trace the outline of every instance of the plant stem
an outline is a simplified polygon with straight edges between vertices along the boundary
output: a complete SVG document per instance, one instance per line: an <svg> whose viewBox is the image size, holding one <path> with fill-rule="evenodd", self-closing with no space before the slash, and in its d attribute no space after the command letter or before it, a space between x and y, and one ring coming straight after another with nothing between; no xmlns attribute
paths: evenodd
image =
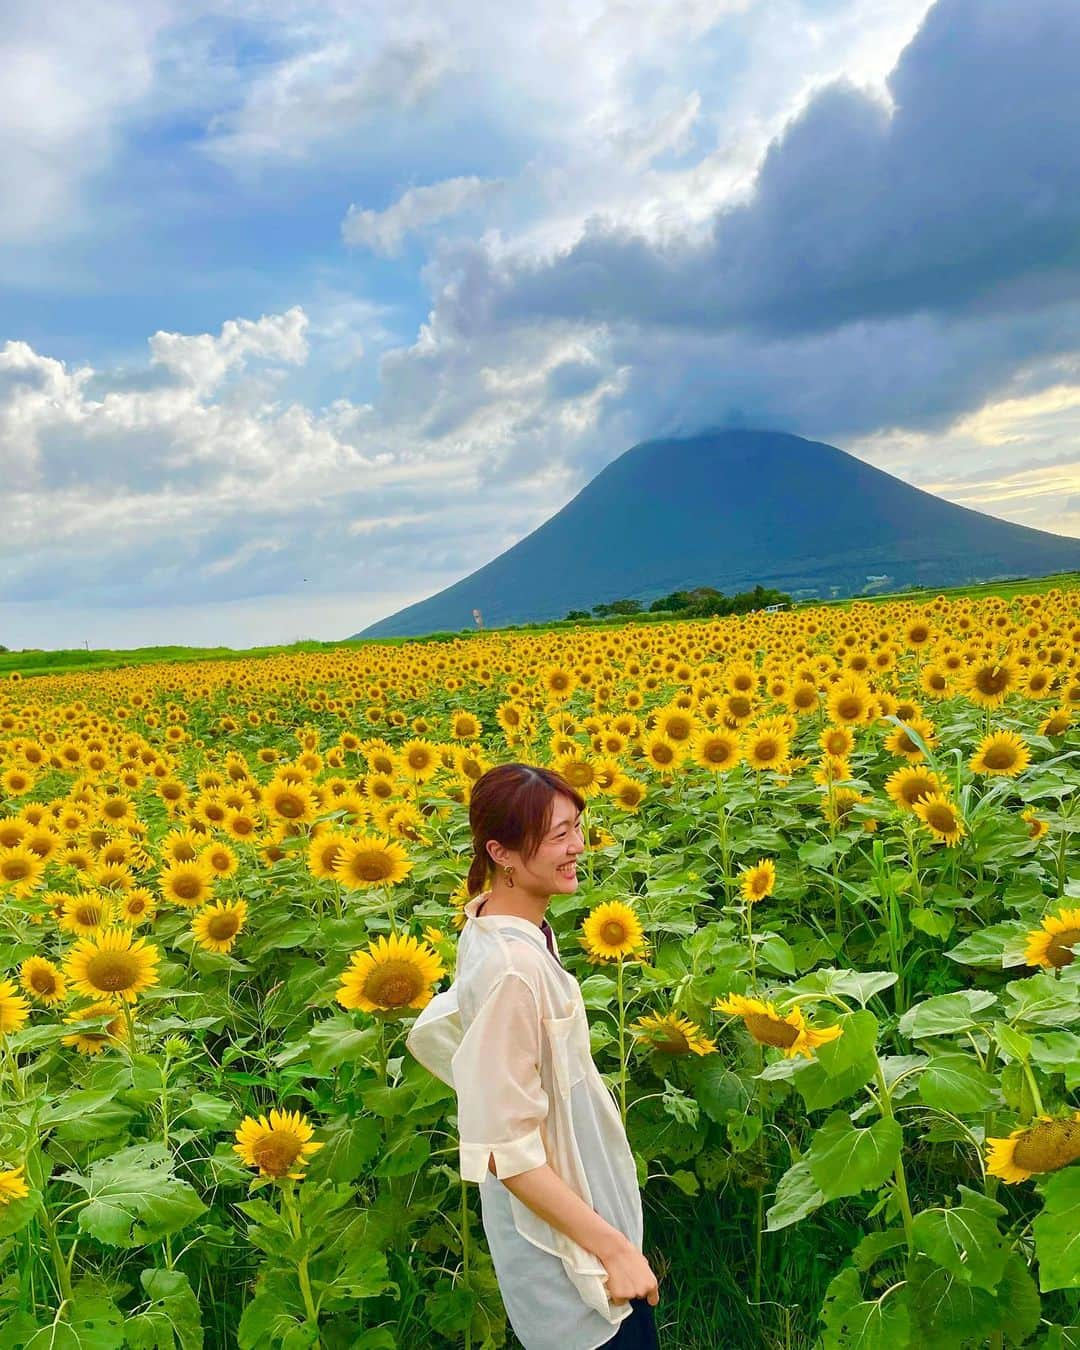
<svg viewBox="0 0 1080 1350"><path fill-rule="evenodd" d="M318 1316L313 1297L308 1269L308 1253L306 1252L297 1260L297 1273L308 1322L316 1333L315 1345L319 1345L318 1334ZM294 1239L299 1241L303 1235L300 1218L294 1204L291 1185L284 1185L281 1192L283 1205L287 1213Z"/></svg>
<svg viewBox="0 0 1080 1350"><path fill-rule="evenodd" d="M903 1142L901 1136L901 1144L894 1172L896 1192L899 1198L903 1220L904 1229L909 1253L914 1253L913 1229L913 1219L902 1155ZM891 1097L879 1059L875 1054L875 1078L878 1089L880 1109L884 1117L895 1120Z"/></svg>

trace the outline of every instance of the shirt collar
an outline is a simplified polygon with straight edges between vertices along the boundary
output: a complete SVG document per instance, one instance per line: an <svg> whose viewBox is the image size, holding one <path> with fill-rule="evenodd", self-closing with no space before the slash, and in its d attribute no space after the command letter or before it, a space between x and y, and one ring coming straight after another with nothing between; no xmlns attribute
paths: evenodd
<svg viewBox="0 0 1080 1350"><path fill-rule="evenodd" d="M484 926L500 927L508 925L521 930L532 937L540 945L547 947L543 932L539 925L523 917L503 914L477 914L476 910L489 894L485 892L472 898L462 907L469 920Z"/></svg>

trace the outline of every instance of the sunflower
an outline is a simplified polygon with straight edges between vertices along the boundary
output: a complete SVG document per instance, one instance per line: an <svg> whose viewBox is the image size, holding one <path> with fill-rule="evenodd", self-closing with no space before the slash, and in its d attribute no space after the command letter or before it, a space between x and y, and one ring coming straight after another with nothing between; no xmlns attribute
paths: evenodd
<svg viewBox="0 0 1080 1350"><path fill-rule="evenodd" d="M64 1018L65 1023L80 1028L71 1034L62 1037L62 1044L76 1049L79 1054L93 1055L100 1053L113 1040L119 1039L123 1031L123 1016L118 1012L115 1002L104 1000L89 1005L76 1011ZM110 1021L102 1027L87 1028L83 1023L110 1016Z"/></svg>
<svg viewBox="0 0 1080 1350"><path fill-rule="evenodd" d="M854 747L854 738L853 734L848 726L829 726L821 733L818 744L826 754L841 759L847 759Z"/></svg>
<svg viewBox="0 0 1080 1350"><path fill-rule="evenodd" d="M1070 727L1072 718L1070 710L1066 707L1059 707L1052 711L1039 725L1037 729L1039 735L1050 737L1063 735Z"/></svg>
<svg viewBox="0 0 1080 1350"><path fill-rule="evenodd" d="M1036 808L1030 807L1021 813L1021 817L1028 825L1028 834L1031 839L1038 840L1044 837L1049 831L1049 823L1037 814Z"/></svg>
<svg viewBox="0 0 1080 1350"><path fill-rule="evenodd" d="M781 770L787 761L790 749L790 744L787 738L775 731L761 729L747 733L744 745L744 758L747 765L754 771Z"/></svg>
<svg viewBox="0 0 1080 1350"><path fill-rule="evenodd" d="M0 1168L0 1208L15 1200L26 1198L29 1194L29 1189L23 1177L23 1165L12 1168Z"/></svg>
<svg viewBox="0 0 1080 1350"><path fill-rule="evenodd" d="M83 937L92 935L100 929L109 925L113 918L113 902L109 897L95 892L86 892L64 898L58 920L60 930Z"/></svg>
<svg viewBox="0 0 1080 1350"><path fill-rule="evenodd" d="M425 782L436 774L440 766L440 757L437 747L429 740L419 738L404 742L399 752L399 763L404 773L417 782Z"/></svg>
<svg viewBox="0 0 1080 1350"><path fill-rule="evenodd" d="M161 853L163 861L172 862L194 862L205 845L205 837L193 829L187 828L182 830L174 830L167 834L162 842Z"/></svg>
<svg viewBox="0 0 1080 1350"><path fill-rule="evenodd" d="M679 767L683 754L683 749L667 739L660 732L652 732L642 743L642 752L644 760L652 769L664 776L673 774Z"/></svg>
<svg viewBox="0 0 1080 1350"><path fill-rule="evenodd" d="M202 907L195 915L192 922L192 932L199 946L204 950L217 953L226 953L230 951L238 935L245 925L247 914L247 905L244 900L232 902L217 902Z"/></svg>
<svg viewBox="0 0 1080 1350"><path fill-rule="evenodd" d="M865 682L851 677L839 682L831 687L827 696L827 706L830 717L834 723L849 726L867 723L873 720L876 706L873 693Z"/></svg>
<svg viewBox="0 0 1080 1350"><path fill-rule="evenodd" d="M119 897L117 902L116 919L134 927L153 920L156 915L156 901L150 890L144 887L136 887Z"/></svg>
<svg viewBox="0 0 1080 1350"><path fill-rule="evenodd" d="M159 878L159 887L164 898L186 908L196 908L212 899L215 873L209 863L201 857L191 862L176 862L163 869Z"/></svg>
<svg viewBox="0 0 1080 1350"><path fill-rule="evenodd" d="M784 698L785 705L798 717L804 717L816 710L818 706L820 697L818 689L815 683L803 680L797 680L789 689Z"/></svg>
<svg viewBox="0 0 1080 1350"><path fill-rule="evenodd" d="M866 803L866 798L855 789L842 787L837 787L821 797L821 810L823 818L834 827L842 826L855 807Z"/></svg>
<svg viewBox="0 0 1080 1350"><path fill-rule="evenodd" d="M0 848L0 886L10 886L14 897L23 898L29 895L37 885L45 869L45 859L23 842L12 847Z"/></svg>
<svg viewBox="0 0 1080 1350"><path fill-rule="evenodd" d="M972 772L989 776L1005 776L1014 777L1021 773L1030 762L1030 752L1025 741L1018 734L1008 731L996 731L984 737L968 764Z"/></svg>
<svg viewBox="0 0 1080 1350"><path fill-rule="evenodd" d="M582 944L593 959L614 961L640 954L644 947L644 932L638 916L630 906L620 901L608 901L595 906L589 913L583 922Z"/></svg>
<svg viewBox="0 0 1080 1350"><path fill-rule="evenodd" d="M720 719L728 729L736 729L746 724L753 716L757 706L756 700L749 694L741 692L729 692L723 696L720 702Z"/></svg>
<svg viewBox="0 0 1080 1350"><path fill-rule="evenodd" d="M631 1029L642 1039L649 1041L653 1048L659 1052L675 1056L694 1054L701 1056L716 1052L717 1047L692 1020L672 1012L664 1014L649 1014L636 1020Z"/></svg>
<svg viewBox="0 0 1080 1350"><path fill-rule="evenodd" d="M259 822L257 817L252 811L245 809L236 809L229 812L224 823L224 831L236 842L246 842L254 837L259 832Z"/></svg>
<svg viewBox="0 0 1080 1350"><path fill-rule="evenodd" d="M474 741L480 736L482 729L481 721L472 713L465 710L457 710L451 714L450 724L451 730L451 735L455 740Z"/></svg>
<svg viewBox="0 0 1080 1350"><path fill-rule="evenodd" d="M263 807L271 823L299 823L314 820L315 808L312 790L305 782L288 782L279 777L266 786L260 795Z"/></svg>
<svg viewBox="0 0 1080 1350"><path fill-rule="evenodd" d="M104 890L114 892L122 892L131 888L134 884L134 878L131 870L127 865L117 862L99 862L91 869L91 876L95 885Z"/></svg>
<svg viewBox="0 0 1080 1350"><path fill-rule="evenodd" d="M925 717L916 717L907 720L905 724L896 728L885 738L884 747L891 754L903 757L911 763L918 763L925 758L923 750L911 733L919 736L928 748L932 748L936 742L936 730L933 723Z"/></svg>
<svg viewBox="0 0 1080 1350"><path fill-rule="evenodd" d="M395 885L406 877L413 865L401 844L376 836L366 835L348 841L341 849L333 865L333 871L343 885L350 889L365 888L379 884Z"/></svg>
<svg viewBox="0 0 1080 1350"><path fill-rule="evenodd" d="M310 1156L322 1147L322 1143L312 1140L313 1128L301 1112L284 1112L275 1108L270 1111L269 1116L245 1117L235 1132L236 1143L232 1147L246 1165L257 1168L260 1176L277 1179L300 1180Z"/></svg>
<svg viewBox="0 0 1080 1350"><path fill-rule="evenodd" d="M8 797L20 796L32 790L36 781L35 776L27 770L14 766L4 771L0 778L0 785L3 789L3 794Z"/></svg>
<svg viewBox="0 0 1080 1350"><path fill-rule="evenodd" d="M1041 1114L1034 1122L1012 1131L1007 1138L987 1138L987 1174L1001 1179L1007 1184L1014 1184L1028 1179L1033 1175L1056 1171L1080 1160L1080 1112L1074 1112L1072 1117L1052 1117Z"/></svg>
<svg viewBox="0 0 1080 1350"><path fill-rule="evenodd" d="M717 773L725 772L738 764L742 755L742 745L740 736L729 730L703 729L696 734L691 743L691 756L694 762L704 769Z"/></svg>
<svg viewBox="0 0 1080 1350"><path fill-rule="evenodd" d="M776 872L775 863L772 859L762 858L755 865L741 870L738 875L740 893L748 904L752 904L772 894L776 884Z"/></svg>
<svg viewBox="0 0 1080 1350"><path fill-rule="evenodd" d="M307 866L311 875L319 879L336 879L334 865L343 848L350 840L350 836L342 830L331 829L318 834L312 838L307 850Z"/></svg>
<svg viewBox="0 0 1080 1350"><path fill-rule="evenodd" d="M895 770L886 780L884 786L886 793L900 810L912 811L918 801L932 794L944 794L947 790L945 785L934 771L920 767L906 767Z"/></svg>
<svg viewBox="0 0 1080 1350"><path fill-rule="evenodd" d="M335 997L345 1009L359 1009L366 1012L399 1013L407 1009L423 1009L433 997L433 987L446 973L439 955L427 944L410 935L402 936L393 934L388 937L379 937L364 950L353 953Z"/></svg>
<svg viewBox="0 0 1080 1350"><path fill-rule="evenodd" d="M959 681L962 691L973 704L985 708L994 708L1003 703L1008 693L1018 688L1021 675L1021 666L1007 658L999 659L988 658L975 661L960 674Z"/></svg>
<svg viewBox="0 0 1080 1350"><path fill-rule="evenodd" d="M927 827L935 837L951 845L956 843L966 832L964 823L959 811L942 792L925 795L913 804L912 810Z"/></svg>
<svg viewBox="0 0 1080 1350"><path fill-rule="evenodd" d="M629 775L624 774L619 777L613 785L610 794L615 806L624 811L634 814L640 807L647 794L646 786L639 780Z"/></svg>
<svg viewBox="0 0 1080 1350"><path fill-rule="evenodd" d="M65 1000L67 991L65 979L59 968L46 958L38 956L31 956L23 961L20 967L20 982L25 992L47 1006L52 1006Z"/></svg>
<svg viewBox="0 0 1080 1350"><path fill-rule="evenodd" d="M693 716L686 710L676 705L670 705L654 711L652 715L654 729L668 740L680 745L689 745L697 729L697 725Z"/></svg>
<svg viewBox="0 0 1080 1350"><path fill-rule="evenodd" d="M799 1054L811 1059L817 1047L837 1039L843 1033L840 1025L815 1029L806 1023L801 1008L797 1005L783 1017L772 1002L732 994L714 1003L714 1010L741 1017L751 1036L760 1044L781 1049L787 1059Z"/></svg>
<svg viewBox="0 0 1080 1350"><path fill-rule="evenodd" d="M30 1009L28 1002L20 995L14 982L4 978L0 983L0 1036L4 1036L18 1031L25 1023L28 1018Z"/></svg>
<svg viewBox="0 0 1080 1350"><path fill-rule="evenodd" d="M578 752L559 757L551 767L563 777L577 791L584 797L588 798L599 794L601 787L598 777L596 761Z"/></svg>
<svg viewBox="0 0 1080 1350"><path fill-rule="evenodd" d="M1039 928L1028 933L1024 959L1028 965L1039 965L1049 969L1060 968L1072 964L1075 958L1072 949L1080 945L1080 908L1061 910L1058 914L1044 917Z"/></svg>
<svg viewBox="0 0 1080 1350"><path fill-rule="evenodd" d="M94 936L80 939L68 955L63 970L75 990L92 998L121 999L130 1003L135 1002L139 994L158 983L157 967L160 957L159 949L142 938L134 938L129 929L113 928Z"/></svg>

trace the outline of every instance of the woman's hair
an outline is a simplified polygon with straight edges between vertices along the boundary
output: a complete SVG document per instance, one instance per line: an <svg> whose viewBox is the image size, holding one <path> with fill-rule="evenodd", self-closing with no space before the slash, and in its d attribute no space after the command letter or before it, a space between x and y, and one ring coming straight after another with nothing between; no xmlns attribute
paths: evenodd
<svg viewBox="0 0 1080 1350"><path fill-rule="evenodd" d="M536 853L547 829L555 797L561 794L573 802L579 811L584 810L585 800L560 774L550 769L518 763L506 763L488 770L474 784L470 798L469 820L473 839L474 854L466 882L469 895L474 896L484 889L493 865L487 850L488 840L495 840L507 848L520 853L526 862Z"/></svg>

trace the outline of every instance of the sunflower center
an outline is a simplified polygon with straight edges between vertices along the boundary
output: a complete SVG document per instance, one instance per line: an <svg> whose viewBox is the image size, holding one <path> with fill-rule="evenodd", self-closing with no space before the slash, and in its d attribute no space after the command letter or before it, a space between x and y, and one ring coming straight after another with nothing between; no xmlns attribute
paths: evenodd
<svg viewBox="0 0 1080 1350"><path fill-rule="evenodd" d="M183 900L189 900L197 898L202 894L203 886L201 879L194 874L178 876L172 883L172 888L176 896Z"/></svg>
<svg viewBox="0 0 1080 1350"><path fill-rule="evenodd" d="M51 971L40 969L32 973L30 981L32 987L37 995L48 996L56 991L56 980Z"/></svg>
<svg viewBox="0 0 1080 1350"><path fill-rule="evenodd" d="M277 799L275 805L277 813L287 819L298 819L303 813L303 807L298 797L292 795L284 794Z"/></svg>
<svg viewBox="0 0 1080 1350"><path fill-rule="evenodd" d="M580 761L565 766L564 774L572 786L590 786L596 776L592 766Z"/></svg>
<svg viewBox="0 0 1080 1350"><path fill-rule="evenodd" d="M86 981L95 988L105 992L117 992L130 989L138 980L140 973L140 962L130 954L123 952L102 952L96 954L89 959L86 966Z"/></svg>
<svg viewBox="0 0 1080 1350"><path fill-rule="evenodd" d="M737 718L743 718L749 716L751 709L749 701L747 698L740 696L731 696L728 701L728 706L730 714Z"/></svg>
<svg viewBox="0 0 1080 1350"><path fill-rule="evenodd" d="M786 1021L772 1018L762 1013L749 1013L744 1016L744 1022L754 1039L762 1044L780 1048L790 1048L798 1038L800 1031Z"/></svg>
<svg viewBox="0 0 1080 1350"><path fill-rule="evenodd" d="M1009 684L1009 674L1007 669L997 666L992 667L984 667L977 672L974 682L980 691L985 694L995 695L1006 690Z"/></svg>
<svg viewBox="0 0 1080 1350"><path fill-rule="evenodd" d="M96 927L101 923L103 910L97 905L85 905L76 908L74 912L74 918L79 925L87 927Z"/></svg>
<svg viewBox="0 0 1080 1350"><path fill-rule="evenodd" d="M275 1177L283 1176L288 1172L295 1162L301 1151L301 1143L293 1134L283 1131L272 1131L261 1138L252 1148L252 1157L263 1172Z"/></svg>
<svg viewBox="0 0 1080 1350"><path fill-rule="evenodd" d="M674 1026L664 1026L654 1037L654 1042L659 1049L666 1053L676 1055L688 1053L690 1048L689 1043L684 1033L678 1028Z"/></svg>
<svg viewBox="0 0 1080 1350"><path fill-rule="evenodd" d="M176 845L173 850L173 856L176 861L181 862L187 862L194 861L197 856L197 850L194 845L187 842L181 842Z"/></svg>
<svg viewBox="0 0 1080 1350"><path fill-rule="evenodd" d="M755 747L754 753L756 758L760 761L768 761L776 758L779 752L779 746L777 742L770 738L766 738L759 741Z"/></svg>
<svg viewBox="0 0 1080 1350"><path fill-rule="evenodd" d="M600 935L604 943L611 946L619 946L627 941L627 931L623 923L616 919L609 919L603 923L600 929Z"/></svg>
<svg viewBox="0 0 1080 1350"><path fill-rule="evenodd" d="M425 986L415 966L404 961L387 961L371 971L364 983L364 995L374 1003L383 1007L394 1008L405 1006L414 1000Z"/></svg>
<svg viewBox="0 0 1080 1350"><path fill-rule="evenodd" d="M670 764L674 758L674 753L670 746L659 744L653 748L652 754L655 761L661 764Z"/></svg>
<svg viewBox="0 0 1080 1350"><path fill-rule="evenodd" d="M240 924L239 917L234 913L229 912L214 914L207 923L207 932L214 941L227 941L233 938L239 930Z"/></svg>
<svg viewBox="0 0 1080 1350"><path fill-rule="evenodd" d="M934 790L934 786L926 779L912 779L904 786L902 794L906 803L911 806Z"/></svg>
<svg viewBox="0 0 1080 1350"><path fill-rule="evenodd" d="M349 862L349 867L352 874L361 880L372 882L383 880L391 875L391 868L390 861L383 853L373 852L366 852L355 855Z"/></svg>
<svg viewBox="0 0 1080 1350"><path fill-rule="evenodd" d="M22 859L8 859L3 863L2 874L5 880L10 882L25 879L31 872L30 864Z"/></svg>
<svg viewBox="0 0 1080 1350"><path fill-rule="evenodd" d="M730 747L727 742L719 741L709 741L704 748L705 752L704 757L710 764L725 764L730 758Z"/></svg>
<svg viewBox="0 0 1080 1350"><path fill-rule="evenodd" d="M1016 751L1010 745L996 745L988 748L983 757L984 764L990 769L1010 769L1017 761Z"/></svg>
<svg viewBox="0 0 1080 1350"><path fill-rule="evenodd" d="M947 805L935 804L927 810L927 822L933 828L943 832L952 832L956 824L955 816Z"/></svg>
<svg viewBox="0 0 1080 1350"><path fill-rule="evenodd" d="M919 748L911 738L907 732L902 732L898 735L897 742L898 748L904 753L920 753Z"/></svg>
<svg viewBox="0 0 1080 1350"><path fill-rule="evenodd" d="M859 698L853 696L840 699L836 706L836 714L842 721L852 721L857 720L861 717L863 710L863 704Z"/></svg>
<svg viewBox="0 0 1080 1350"><path fill-rule="evenodd" d="M1070 948L1080 943L1080 927L1074 927L1055 934L1047 945L1046 957L1055 967L1060 968L1071 964L1075 958Z"/></svg>
<svg viewBox="0 0 1080 1350"><path fill-rule="evenodd" d="M1014 1164L1028 1172L1039 1173L1057 1170L1080 1159L1080 1122L1071 1120L1056 1120L1037 1123L1016 1140L1013 1156Z"/></svg>

